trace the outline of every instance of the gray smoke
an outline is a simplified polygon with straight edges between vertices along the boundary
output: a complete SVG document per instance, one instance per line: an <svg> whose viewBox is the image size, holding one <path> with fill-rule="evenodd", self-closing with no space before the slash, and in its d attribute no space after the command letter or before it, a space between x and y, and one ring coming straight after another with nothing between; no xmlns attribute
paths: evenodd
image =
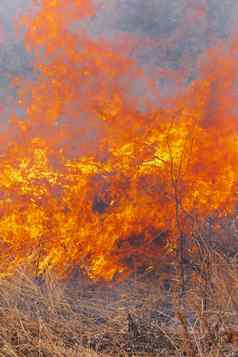
<svg viewBox="0 0 238 357"><path fill-rule="evenodd" d="M235 27L238 10L238 0L204 0L208 7L208 15L205 21L191 23L187 27L187 18L189 11L188 0L94 0L96 2L104 5L94 18L83 23L94 36L105 36L111 39L115 46L119 35L126 34L142 39L134 50L132 55L141 63L150 67L156 66L175 69L181 66L186 57L186 64L190 69L190 79L194 76L196 60L206 47L212 46L213 37L227 39ZM13 25L16 20L27 8L32 0L0 0L0 41L2 28L4 33L4 40L0 45L0 99L4 96L11 78L18 75L28 75L31 69L29 56L24 49L23 41L16 38ZM151 46L142 45L145 38L154 40L155 45ZM202 0L196 3L202 3Z"/></svg>

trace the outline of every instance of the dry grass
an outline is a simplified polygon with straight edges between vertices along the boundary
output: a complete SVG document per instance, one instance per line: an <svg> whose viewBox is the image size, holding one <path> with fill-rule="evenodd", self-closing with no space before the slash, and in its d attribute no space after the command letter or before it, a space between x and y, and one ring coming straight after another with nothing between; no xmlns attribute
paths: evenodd
<svg viewBox="0 0 238 357"><path fill-rule="evenodd" d="M138 278L134 276L129 281L111 286L102 283L98 284L90 283L79 277L67 283L56 283L49 275L44 282L35 281L22 271L11 278L0 280L0 356L8 357L39 356L45 357L56 356L74 357L105 356L131 357L136 356L187 356L191 357L238 356L238 269L235 260L228 259L216 253L209 252L208 256L203 255L203 261L197 261L199 270L187 268L187 289L181 305L175 291L167 285L174 278L173 273L157 273Z"/></svg>

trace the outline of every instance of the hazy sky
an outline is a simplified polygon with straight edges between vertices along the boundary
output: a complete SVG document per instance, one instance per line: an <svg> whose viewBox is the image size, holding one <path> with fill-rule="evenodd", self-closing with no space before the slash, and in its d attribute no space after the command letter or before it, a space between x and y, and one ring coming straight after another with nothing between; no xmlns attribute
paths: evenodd
<svg viewBox="0 0 238 357"><path fill-rule="evenodd" d="M145 0L110 0L112 5L107 12L102 12L92 24L92 28L103 31L108 34L113 33L115 31L127 32L132 35L136 35L149 37L156 41L158 39L168 43L169 50L164 58L160 50L159 45L152 51L148 48L141 54L145 62L162 65L168 60L168 64L176 66L179 57L186 51L190 54L192 59L204 48L213 44L208 42L212 35L219 37L226 37L232 30L237 21L238 9L238 0L232 0ZM195 10L202 10L202 3L207 4L207 14L202 18L193 20L192 3L196 5ZM175 35L177 32L181 32L180 36Z"/></svg>

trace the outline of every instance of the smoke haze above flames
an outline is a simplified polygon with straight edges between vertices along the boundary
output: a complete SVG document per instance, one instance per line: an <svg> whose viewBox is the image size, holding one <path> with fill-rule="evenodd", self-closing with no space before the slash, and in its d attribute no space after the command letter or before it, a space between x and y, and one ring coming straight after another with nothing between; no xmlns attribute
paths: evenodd
<svg viewBox="0 0 238 357"><path fill-rule="evenodd" d="M114 51L123 51L129 35L130 39L130 55L146 67L148 71L154 71L154 67L169 69L181 69L185 78L185 84L196 76L197 60L207 47L211 47L217 39L228 38L235 28L238 11L238 4L236 0L219 1L215 0L206 0L197 2L193 0L152 0L148 1L138 0L95 0L95 4L100 7L95 16L91 17L87 20L80 21L80 26L85 26L92 35L111 39L114 44ZM23 43L23 37L16 33L16 24L19 19L31 6L31 0L2 0L0 6L0 99L7 101L6 92L11 97L8 91L10 81L14 76L23 75L27 76L31 75L31 66L29 54L25 50ZM162 78L159 82L160 87L164 89L166 95L174 91L174 82ZM201 14L194 19L196 12Z"/></svg>
<svg viewBox="0 0 238 357"><path fill-rule="evenodd" d="M197 2L192 0L151 0L147 1L139 0L97 0L94 2L102 7L93 18L86 22L87 29L96 35L103 35L110 38L117 43L118 35L129 34L140 39L133 53L140 61L146 64L169 67L177 67L182 64L183 56L190 57L193 66L197 56L201 53L204 48L211 46L214 38L223 38L229 36L235 28L238 11L238 4L236 0L226 0L222 1L214 0L206 0ZM2 0L0 6L0 39L2 46L0 53L0 68L2 78L8 74L17 73L25 70L27 58L24 52L24 47L21 42L16 40L15 29L15 24L17 20L31 5L31 0ZM154 41L154 46L141 44L142 37L149 38ZM172 41L177 41L172 49L168 47L166 52L164 46ZM200 21L198 16L194 22L192 11L200 11ZM187 20L190 15L192 20L189 24Z"/></svg>

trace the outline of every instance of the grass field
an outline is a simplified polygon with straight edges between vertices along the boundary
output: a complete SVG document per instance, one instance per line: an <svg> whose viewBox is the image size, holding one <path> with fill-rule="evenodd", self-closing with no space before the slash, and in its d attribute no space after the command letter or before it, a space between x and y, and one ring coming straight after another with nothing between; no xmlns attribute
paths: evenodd
<svg viewBox="0 0 238 357"><path fill-rule="evenodd" d="M105 284L89 282L78 273L66 282L56 282L50 274L42 280L32 279L22 270L10 278L0 280L0 355L5 357L50 356L68 357L87 356L198 356L238 356L238 271L235 259L227 258L219 254L211 252L198 263L186 268L186 291L184 296L179 298L176 292L176 275L173 269L133 276L122 283Z"/></svg>

